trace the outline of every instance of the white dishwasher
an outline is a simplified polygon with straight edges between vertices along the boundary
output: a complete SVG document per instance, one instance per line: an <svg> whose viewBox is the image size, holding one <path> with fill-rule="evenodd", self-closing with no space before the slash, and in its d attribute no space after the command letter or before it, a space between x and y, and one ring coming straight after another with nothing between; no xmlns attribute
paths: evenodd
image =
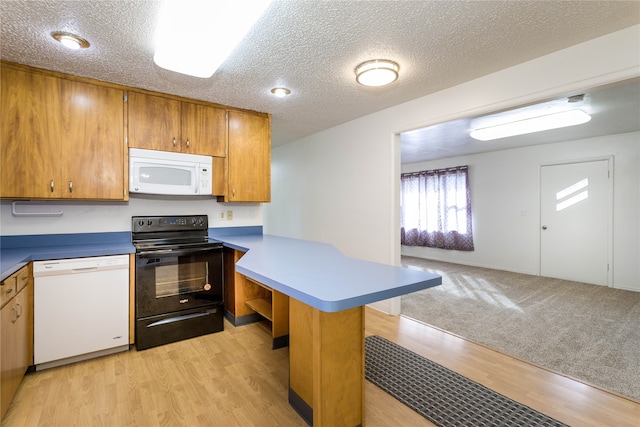
<svg viewBox="0 0 640 427"><path fill-rule="evenodd" d="M129 255L93 257L33 262L34 285L34 363L39 370L126 350L129 348Z"/></svg>

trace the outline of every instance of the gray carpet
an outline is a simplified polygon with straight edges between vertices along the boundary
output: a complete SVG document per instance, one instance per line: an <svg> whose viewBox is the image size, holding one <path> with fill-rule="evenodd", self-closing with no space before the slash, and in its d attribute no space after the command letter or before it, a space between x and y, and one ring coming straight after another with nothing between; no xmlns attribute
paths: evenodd
<svg viewBox="0 0 640 427"><path fill-rule="evenodd" d="M607 390L640 400L640 293L562 280L427 260L411 257L402 257L403 266L426 269L442 276L444 285L403 296L401 313L407 316L540 366Z"/></svg>
<svg viewBox="0 0 640 427"><path fill-rule="evenodd" d="M365 340L365 372L366 378L435 424L441 427L497 426L506 427L567 427L558 421L498 393L379 336L367 336Z"/></svg>

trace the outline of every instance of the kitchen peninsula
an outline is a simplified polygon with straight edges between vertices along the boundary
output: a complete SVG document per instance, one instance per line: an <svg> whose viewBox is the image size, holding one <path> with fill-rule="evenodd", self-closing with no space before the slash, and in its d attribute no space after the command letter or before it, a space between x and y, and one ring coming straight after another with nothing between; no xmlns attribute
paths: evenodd
<svg viewBox="0 0 640 427"><path fill-rule="evenodd" d="M441 277L431 273L348 258L331 245L269 235L221 236L226 246L245 253L235 264L236 271L247 277L289 297L289 355L290 359L289 402L308 423L314 426L364 425L364 305L385 299L402 295L441 284Z"/></svg>
<svg viewBox="0 0 640 427"><path fill-rule="evenodd" d="M237 235L219 235L224 229L209 229L209 237L223 242L226 247L243 254L235 264L236 272L287 296L289 300L289 349L290 363L289 402L307 422L315 426L327 426L342 425L355 426L364 424L364 305L441 284L441 277L430 273L350 258L345 256L334 247L328 244L261 234ZM99 256L120 253L133 253L133 246L123 238L125 233L97 233L84 240L78 235L70 242L69 235L61 235L65 239L57 240L54 234L45 239L34 236L2 237L2 277L9 275L30 261L78 256Z"/></svg>

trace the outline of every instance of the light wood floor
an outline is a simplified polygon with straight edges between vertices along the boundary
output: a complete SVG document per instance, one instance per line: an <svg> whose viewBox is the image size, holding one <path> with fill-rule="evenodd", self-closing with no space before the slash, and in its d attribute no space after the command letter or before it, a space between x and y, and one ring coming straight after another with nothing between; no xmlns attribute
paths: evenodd
<svg viewBox="0 0 640 427"><path fill-rule="evenodd" d="M288 349L270 350L270 337L263 325L254 324L236 328L227 323L223 332L139 352L135 350L75 364L27 374L2 424L6 427L25 426L306 426L287 402L288 372ZM406 318L388 316L373 309L366 308L366 334L380 335L522 403L573 426L640 426L640 404L554 374ZM366 426L432 426L429 422L367 381L365 389Z"/></svg>

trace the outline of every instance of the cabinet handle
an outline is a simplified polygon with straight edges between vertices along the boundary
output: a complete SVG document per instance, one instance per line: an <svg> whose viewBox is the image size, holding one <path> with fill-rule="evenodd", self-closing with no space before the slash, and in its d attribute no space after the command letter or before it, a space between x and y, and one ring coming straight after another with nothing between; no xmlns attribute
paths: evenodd
<svg viewBox="0 0 640 427"><path fill-rule="evenodd" d="M22 316L23 310L22 305L18 302L16 302L16 316L17 315L16 319ZM19 310L18 312L17 308L19 308Z"/></svg>
<svg viewBox="0 0 640 427"><path fill-rule="evenodd" d="M173 146L176 147L177 145L176 139L174 136L173 141Z"/></svg>
<svg viewBox="0 0 640 427"><path fill-rule="evenodd" d="M13 316L12 317L11 322L14 323L16 322L19 316L18 317L17 311L15 306L13 306L12 309Z"/></svg>
<svg viewBox="0 0 640 427"><path fill-rule="evenodd" d="M13 293L14 289L12 288L10 288L6 291L5 296L8 296Z"/></svg>
<svg viewBox="0 0 640 427"><path fill-rule="evenodd" d="M232 196L235 197L235 189L232 189Z"/></svg>
<svg viewBox="0 0 640 427"><path fill-rule="evenodd" d="M69 191L72 192L73 190L73 185L72 181L69 181Z"/></svg>
<svg viewBox="0 0 640 427"><path fill-rule="evenodd" d="M50 191L53 192L54 192L54 180L51 180L50 183Z"/></svg>
<svg viewBox="0 0 640 427"><path fill-rule="evenodd" d="M190 146L190 142L188 138L186 141L186 145L188 149Z"/></svg>

